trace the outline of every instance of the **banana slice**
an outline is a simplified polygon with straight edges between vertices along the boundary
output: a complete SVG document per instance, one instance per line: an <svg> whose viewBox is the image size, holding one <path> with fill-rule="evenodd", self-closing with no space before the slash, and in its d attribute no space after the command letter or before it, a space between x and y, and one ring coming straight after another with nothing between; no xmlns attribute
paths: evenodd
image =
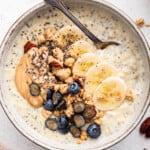
<svg viewBox="0 0 150 150"><path fill-rule="evenodd" d="M86 93L89 93L87 94L92 95L97 87L98 87L101 82L108 77L114 76L117 75L118 72L116 68L111 65L107 64L100 64L96 65L90 68L86 74L85 87L84 86Z"/></svg>
<svg viewBox="0 0 150 150"><path fill-rule="evenodd" d="M85 53L92 52L94 53L95 51L95 47L91 44L88 42L84 40L81 40L77 41L69 47L69 53L72 57L76 59L77 58L81 55Z"/></svg>
<svg viewBox="0 0 150 150"><path fill-rule="evenodd" d="M63 47L67 45L68 43L72 42L85 38L85 36L80 29L79 29L75 26L66 26L57 31L55 35L54 36L54 40L57 41L57 44Z"/></svg>
<svg viewBox="0 0 150 150"><path fill-rule="evenodd" d="M93 99L94 102L96 107L101 110L105 111L110 110L112 110L120 106L122 103L124 101L127 90L127 87L125 83L121 78L117 77L110 77L106 79L97 87L97 88L94 94Z"/></svg>
<svg viewBox="0 0 150 150"><path fill-rule="evenodd" d="M85 75L89 68L93 66L94 65L98 64L100 61L99 57L95 54L93 53L88 53L81 55L77 60L73 68L73 75L76 76L85 77Z"/></svg>

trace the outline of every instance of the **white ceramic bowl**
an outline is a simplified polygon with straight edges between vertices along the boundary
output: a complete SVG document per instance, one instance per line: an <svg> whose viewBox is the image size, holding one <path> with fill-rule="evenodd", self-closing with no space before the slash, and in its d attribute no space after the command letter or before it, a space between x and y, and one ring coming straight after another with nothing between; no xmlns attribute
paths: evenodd
<svg viewBox="0 0 150 150"><path fill-rule="evenodd" d="M103 10L108 12L108 14L111 14L116 18L122 21L127 28L132 32L132 36L138 44L141 49L141 60L142 58L144 63L145 69L145 75L144 73L145 81L145 90L143 94L143 99L139 106L135 110L134 116L130 122L124 125L124 128L111 136L102 141L96 140L92 140L88 143L79 145L70 143L63 143L58 140L54 140L46 138L38 133L37 131L30 127L28 125L19 114L15 108L13 102L12 104L13 98L12 100L13 95L11 95L11 83L9 87L8 84L9 82L13 82L13 76L7 76L13 73L15 69L9 71L6 67L6 62L10 61L11 58L9 56L11 49L10 47L12 46L13 40L25 24L34 17L35 17L37 13L42 12L50 6L46 5L44 2L37 5L32 8L22 15L12 26L9 30L3 41L1 45L0 66L0 98L2 106L7 115L10 120L19 131L26 137L35 143L41 146L46 148L55 150L56 149L65 149L67 150L72 149L76 150L80 149L84 150L84 149L88 150L101 149L107 148L118 142L129 134L138 124L145 112L148 107L149 101L150 78L149 51L148 45L145 39L139 30L131 19L121 11L116 8L110 4L105 2L102 0L97 1L91 0L65 0L65 3L71 8L75 5L87 5L93 8L96 6L99 10ZM17 53L20 54L20 52Z"/></svg>

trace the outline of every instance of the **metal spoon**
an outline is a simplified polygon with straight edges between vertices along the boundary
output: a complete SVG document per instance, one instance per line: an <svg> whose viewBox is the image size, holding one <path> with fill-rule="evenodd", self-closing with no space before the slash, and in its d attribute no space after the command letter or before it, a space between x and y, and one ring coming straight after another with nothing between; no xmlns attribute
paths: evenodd
<svg viewBox="0 0 150 150"><path fill-rule="evenodd" d="M62 1L63 0L45 0L45 2L46 2L52 6L57 8L65 14L74 24L80 28L82 32L84 32L85 35L94 42L95 46L99 49L103 49L110 45L120 45L119 43L112 41L110 41L104 42L99 39L84 26L76 17L72 15L72 14L67 8Z"/></svg>

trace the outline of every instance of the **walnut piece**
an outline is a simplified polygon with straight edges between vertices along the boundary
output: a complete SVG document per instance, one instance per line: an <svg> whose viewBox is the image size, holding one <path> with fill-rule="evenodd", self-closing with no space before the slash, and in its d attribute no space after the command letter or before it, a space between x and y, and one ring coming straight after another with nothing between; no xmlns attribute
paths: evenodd
<svg viewBox="0 0 150 150"><path fill-rule="evenodd" d="M81 140L84 141L88 139L88 136L86 131L82 131L80 137Z"/></svg>
<svg viewBox="0 0 150 150"><path fill-rule="evenodd" d="M59 89L60 93L62 94L66 94L68 91L68 84L60 84Z"/></svg>
<svg viewBox="0 0 150 150"><path fill-rule="evenodd" d="M50 117L52 114L52 112L44 109L42 109L42 113L41 111L43 117L46 118Z"/></svg>
<svg viewBox="0 0 150 150"><path fill-rule="evenodd" d="M73 81L73 77L70 77L66 79L65 82L65 83L69 84L73 83L74 79Z"/></svg>
<svg viewBox="0 0 150 150"><path fill-rule="evenodd" d="M72 67L74 65L75 59L71 57L67 58L66 58L64 62L64 64L68 67Z"/></svg>
<svg viewBox="0 0 150 150"><path fill-rule="evenodd" d="M57 48L53 49L52 53L53 51L53 56L57 59L61 61L63 61L64 57L64 54L60 48Z"/></svg>
<svg viewBox="0 0 150 150"><path fill-rule="evenodd" d="M140 18L135 21L136 25L142 27L144 24L144 19L142 18Z"/></svg>
<svg viewBox="0 0 150 150"><path fill-rule="evenodd" d="M37 36L37 40L38 44L41 44L45 42L46 40L43 34L41 34Z"/></svg>
<svg viewBox="0 0 150 150"><path fill-rule="evenodd" d="M102 120L100 119L95 119L94 121L96 124L101 125L102 124Z"/></svg>
<svg viewBox="0 0 150 150"><path fill-rule="evenodd" d="M52 38L54 35L56 31L56 28L53 26L50 27L45 29L45 36L46 40L52 40Z"/></svg>
<svg viewBox="0 0 150 150"><path fill-rule="evenodd" d="M65 81L66 79L70 77L71 73L71 70L68 68L62 68L64 69L59 69L55 70L54 75L56 75L61 81Z"/></svg>

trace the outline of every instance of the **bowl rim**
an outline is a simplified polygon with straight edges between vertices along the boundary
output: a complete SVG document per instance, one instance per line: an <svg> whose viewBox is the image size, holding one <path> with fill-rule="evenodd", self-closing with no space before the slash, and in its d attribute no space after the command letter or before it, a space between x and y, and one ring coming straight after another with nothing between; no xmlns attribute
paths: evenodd
<svg viewBox="0 0 150 150"><path fill-rule="evenodd" d="M112 10L117 13L127 21L137 34L139 37L145 48L146 56L148 61L148 65L150 69L150 48L148 43L142 32L139 29L130 17L124 12L123 11L112 4L103 0L88 0L86 1L98 3L96 4L99 5L104 5ZM134 124L130 125L130 126L125 133L119 136L114 140L111 140L106 146L106 144L102 147L96 147L92 148L92 150L105 149L110 147L118 143L126 137L135 129L142 119L148 108L150 99L150 85L149 83L149 88L147 98L146 96L146 101L140 114L138 118ZM18 24L25 18L31 14L29 13L31 13L42 7L46 5L46 3L45 2L41 2L33 6L22 14L10 27L4 37L0 45L0 64L1 62L1 57L3 53L3 48L4 50L5 45L7 45L8 39L13 33L13 32ZM3 99L2 93L0 90L0 103L6 115L11 122L14 126L21 134L32 142L44 148L49 148L58 149L57 147L49 147L45 145L39 140L35 139L35 137L25 132L22 128L17 125L17 121L16 123L15 120L13 120L9 111L6 105L3 101L2 99ZM1 86L0 84L0 88L1 90ZM66 149L62 149L61 150L65 150Z"/></svg>

